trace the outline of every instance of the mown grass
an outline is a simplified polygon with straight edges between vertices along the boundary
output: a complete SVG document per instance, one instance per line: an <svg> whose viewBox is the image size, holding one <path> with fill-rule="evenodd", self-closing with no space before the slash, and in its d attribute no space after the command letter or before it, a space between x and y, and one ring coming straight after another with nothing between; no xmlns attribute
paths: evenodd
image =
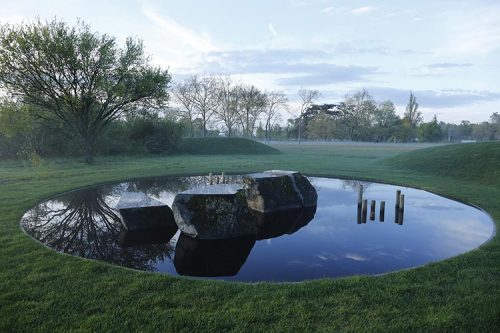
<svg viewBox="0 0 500 333"><path fill-rule="evenodd" d="M72 160L55 160L40 168L23 167L16 161L0 162L0 332L35 331L100 331L121 332L136 331L211 332L234 331L295 331L299 332L364 331L433 331L494 332L500 327L500 238L497 234L491 241L476 250L460 256L419 268L376 277L362 276L337 280L326 279L296 284L248 284L193 280L124 269L106 264L56 253L31 240L19 227L20 216L38 200L63 191L95 183L157 175L217 172L244 172L268 169L298 169L308 174L369 179L414 186L454 196L479 205L488 211L496 220L500 221L500 186L494 172L483 173L483 166L471 162L475 150L489 153L489 164L500 166L500 155L497 144L455 145L414 151L405 155L395 156L420 147L399 145L276 145L283 153L274 155L184 156L136 158L103 158L91 167ZM447 161L457 157L464 162L457 165ZM470 165L466 171L456 171L463 165Z"/></svg>
<svg viewBox="0 0 500 333"><path fill-rule="evenodd" d="M243 138L221 137L212 137L208 138L187 138L182 141L182 151L189 154L200 155L231 155L276 154L280 154L279 150L273 148L267 145L251 140Z"/></svg>

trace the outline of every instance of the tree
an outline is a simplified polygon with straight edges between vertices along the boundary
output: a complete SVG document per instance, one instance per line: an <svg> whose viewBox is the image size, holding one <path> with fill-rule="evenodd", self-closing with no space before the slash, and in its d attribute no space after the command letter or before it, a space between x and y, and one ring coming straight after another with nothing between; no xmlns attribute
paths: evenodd
<svg viewBox="0 0 500 333"><path fill-rule="evenodd" d="M237 124L239 117L239 100L241 89L241 87L237 85L234 85L230 77L229 76L221 78L221 83L218 88L219 92L218 94L220 103L218 109L214 112L218 115L219 120L223 122L227 130L227 136L231 136L234 134L234 130Z"/></svg>
<svg viewBox="0 0 500 333"><path fill-rule="evenodd" d="M328 114L323 112L314 116L307 126L310 137L314 139L326 141L333 138L335 134L336 124L335 120L332 116Z"/></svg>
<svg viewBox="0 0 500 333"><path fill-rule="evenodd" d="M410 96L408 104L407 104L404 116L408 121L410 125L411 126L415 128L422 122L423 118L422 119L422 114L418 109L419 105L416 100L416 98L410 90Z"/></svg>
<svg viewBox="0 0 500 333"><path fill-rule="evenodd" d="M419 105L416 100L416 98L410 90L410 95L408 104L407 104L405 112L403 118L403 127L402 131L404 135L402 139L405 141L413 141L417 134L417 127L423 122L422 113L418 109Z"/></svg>
<svg viewBox="0 0 500 333"><path fill-rule="evenodd" d="M472 137L476 140L482 141L489 140L494 140L495 138L496 129L494 123L490 123L485 121L485 122L480 123L476 124L473 125Z"/></svg>
<svg viewBox="0 0 500 333"><path fill-rule="evenodd" d="M435 114L432 121L427 123L422 123L418 129L418 137L420 142L437 142L442 140L444 136L444 134L442 131L441 127L438 122Z"/></svg>
<svg viewBox="0 0 500 333"><path fill-rule="evenodd" d="M74 28L63 22L55 20L45 23L38 21L15 26L3 24L0 28L0 84L12 97L25 103L36 106L44 111L44 117L51 119L60 119L71 132L77 135L83 147L85 162L92 163L94 159L96 140L110 122L121 117L125 113L144 108L153 108L162 107L168 100L167 88L171 78L167 70L151 66L149 59L144 54L143 42L128 37L124 48L117 47L115 38L92 32L89 26L80 21Z"/></svg>
<svg viewBox="0 0 500 333"><path fill-rule="evenodd" d="M376 108L376 104L372 96L368 92L367 90L363 89L352 95L346 95L343 102L339 104L339 109L342 115L342 121L347 130L347 136L348 140L359 139L363 139L363 133L367 132L372 124L374 115Z"/></svg>
<svg viewBox="0 0 500 333"><path fill-rule="evenodd" d="M467 120L462 120L459 125L459 134L461 137L461 139L470 139L473 131L473 126L471 122Z"/></svg>
<svg viewBox="0 0 500 333"><path fill-rule="evenodd" d="M300 144L301 140L301 139L303 127L303 120L302 118L304 113L320 96L320 92L317 90L312 90L301 88L298 92L299 97L301 103L299 109L299 115L298 136L298 140Z"/></svg>
<svg viewBox="0 0 500 333"><path fill-rule="evenodd" d="M239 110L240 122L243 129L243 133L248 137L252 137L256 122L259 116L264 110L266 107L266 95L257 88L252 85L250 86L242 86L240 90L240 106Z"/></svg>
<svg viewBox="0 0 500 333"><path fill-rule="evenodd" d="M219 87L221 83L221 79L217 76L211 75L200 79L196 76L193 77L190 84L193 86L194 90L193 101L194 105L198 112L202 121L203 133L203 137L206 137L208 123L220 104L220 91Z"/></svg>
<svg viewBox="0 0 500 333"><path fill-rule="evenodd" d="M376 125L375 131L376 141L386 141L394 136L400 123L400 119L397 115L395 111L395 107L392 101L387 100L378 104L373 117L375 127Z"/></svg>
<svg viewBox="0 0 500 333"><path fill-rule="evenodd" d="M288 105L287 106L288 99L285 94L281 92L274 91L272 92L266 93L266 109L264 110L265 122L265 137L268 142L271 138L270 134L271 130L279 116L280 111L283 111L287 109Z"/></svg>
<svg viewBox="0 0 500 333"><path fill-rule="evenodd" d="M194 137L194 124L196 117L197 119L198 111L194 102L194 88L190 80L188 80L175 84L173 88L173 94L175 101L181 105L181 110L179 110L178 115L188 123L190 135L192 137Z"/></svg>
<svg viewBox="0 0 500 333"><path fill-rule="evenodd" d="M500 113L496 112L494 112L490 117L490 121L493 127L494 133L493 138L499 140L500 138Z"/></svg>

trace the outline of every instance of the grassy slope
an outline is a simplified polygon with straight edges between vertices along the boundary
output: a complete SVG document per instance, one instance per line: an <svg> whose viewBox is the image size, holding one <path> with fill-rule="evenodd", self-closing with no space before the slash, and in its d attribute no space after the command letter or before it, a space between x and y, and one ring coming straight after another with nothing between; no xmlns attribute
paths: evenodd
<svg viewBox="0 0 500 333"><path fill-rule="evenodd" d="M425 154L434 158L445 156L439 149L456 154L469 158L471 154L463 154L463 149L484 149L484 145L456 146L416 151L417 160L412 160L409 154L386 162L386 158L415 147L383 145L335 145L329 146L283 145L277 147L285 153L277 155L191 156L133 159L125 158L101 159L97 165L86 166L73 161L59 160L44 168L20 168L17 162L0 163L0 309L0 331L148 331L191 331L218 332L227 330L246 331L329 331L341 329L348 331L401 331L406 330L493 331L500 326L500 236L477 250L455 258L416 269L375 277L359 277L335 280L328 279L297 284L246 284L191 280L128 270L101 263L58 254L34 242L19 229L19 217L36 201L55 193L93 183L144 176L165 174L249 171L274 168L299 169L309 174L366 178L421 187L456 196L479 205L488 210L496 220L500 221L500 187L497 179L482 175L475 167L469 169L477 176L464 179L455 169L455 163L448 166L441 160L428 160L427 164L437 164L444 167L425 169L415 167ZM498 146L493 145L494 156L490 162L500 164Z"/></svg>
<svg viewBox="0 0 500 333"><path fill-rule="evenodd" d="M241 138L224 138L213 137L209 138L187 138L183 140L183 151L189 154L200 155L231 155L266 154L278 154L279 151L269 146L252 140Z"/></svg>

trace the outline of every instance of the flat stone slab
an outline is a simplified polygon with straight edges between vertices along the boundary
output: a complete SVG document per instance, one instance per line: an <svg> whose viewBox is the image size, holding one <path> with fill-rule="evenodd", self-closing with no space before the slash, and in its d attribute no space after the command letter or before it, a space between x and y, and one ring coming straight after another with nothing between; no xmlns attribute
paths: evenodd
<svg viewBox="0 0 500 333"><path fill-rule="evenodd" d="M159 201L152 198L148 197L142 193L126 192L122 196L116 206L116 208L119 212L123 227L129 232L134 231L156 230L163 229L161 230L171 229L173 224L175 225L173 212L170 207Z"/></svg>
<svg viewBox="0 0 500 333"><path fill-rule="evenodd" d="M219 184L199 187L182 192L176 195L172 207L176 223L182 232L192 237L200 239L219 239L232 238L244 235L256 234L256 225L252 217L248 208L244 190L242 189L242 185L234 184Z"/></svg>
<svg viewBox="0 0 500 333"><path fill-rule="evenodd" d="M298 209L304 207L312 207L316 206L317 200L317 194L315 188L310 184L309 180L298 172L294 171L275 170L271 170L260 173L254 173L243 176L243 181L245 185L247 201L249 208L264 213L273 212L281 210Z"/></svg>

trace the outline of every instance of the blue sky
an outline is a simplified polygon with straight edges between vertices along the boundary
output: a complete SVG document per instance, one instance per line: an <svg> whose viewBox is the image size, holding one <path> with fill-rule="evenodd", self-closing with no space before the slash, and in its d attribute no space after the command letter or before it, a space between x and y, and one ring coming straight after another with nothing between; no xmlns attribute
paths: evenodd
<svg viewBox="0 0 500 333"><path fill-rule="evenodd" d="M488 120L492 112L500 112L500 0L372 1L311 0L235 1L139 1L74 1L70 0L10 1L0 0L0 22L16 23L35 18L50 19L55 17L74 23L80 17L95 30L115 36L121 42L128 36L141 37L154 62L169 69L177 80L190 74L217 73L231 74L241 81L254 84L263 89L280 90L288 94L293 102L299 88L319 89L322 94L321 102L338 102L346 94L365 87L378 100L392 99L398 106L398 113L403 112L410 90L414 91L426 121L436 114L439 120L457 123L464 119L476 122Z"/></svg>

